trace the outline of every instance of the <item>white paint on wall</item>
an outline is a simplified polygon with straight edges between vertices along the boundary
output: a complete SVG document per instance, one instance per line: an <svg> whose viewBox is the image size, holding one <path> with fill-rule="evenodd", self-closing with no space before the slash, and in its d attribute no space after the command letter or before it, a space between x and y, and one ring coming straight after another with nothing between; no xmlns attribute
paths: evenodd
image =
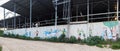
<svg viewBox="0 0 120 51"><path fill-rule="evenodd" d="M103 38L107 37L109 38L113 38L113 37L117 35L115 34L119 34L119 30L118 25L114 26L115 27L109 28L109 27L104 25L103 22L99 22L97 23L90 23L89 26L89 35L87 32L87 26L89 25L85 24L78 24L70 25L70 34L68 35L73 36L77 37L76 38L80 37L82 39L87 37L91 35L94 36L102 36ZM62 33L63 35L63 31L66 35L67 33L67 25L58 25L56 30L54 26L37 27L35 28L36 27L32 28L25 28L21 29L9 30L4 31L5 34L11 33L16 34L28 36L33 37L37 37L46 38L55 37L53 36L59 37Z"/></svg>

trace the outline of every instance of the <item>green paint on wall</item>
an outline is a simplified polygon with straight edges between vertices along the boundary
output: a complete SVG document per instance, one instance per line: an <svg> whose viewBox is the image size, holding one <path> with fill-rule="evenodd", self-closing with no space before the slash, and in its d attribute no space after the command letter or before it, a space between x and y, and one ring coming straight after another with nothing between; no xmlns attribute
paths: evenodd
<svg viewBox="0 0 120 51"><path fill-rule="evenodd" d="M118 25L118 21L110 21L108 22L103 22L104 25L110 28L111 28Z"/></svg>

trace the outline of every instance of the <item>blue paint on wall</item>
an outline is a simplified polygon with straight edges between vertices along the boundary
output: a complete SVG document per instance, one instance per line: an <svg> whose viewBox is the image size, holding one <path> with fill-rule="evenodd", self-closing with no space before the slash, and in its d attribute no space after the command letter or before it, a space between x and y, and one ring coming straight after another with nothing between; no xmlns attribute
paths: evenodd
<svg viewBox="0 0 120 51"><path fill-rule="evenodd" d="M44 31L44 33L46 36L51 34L60 32L61 31L57 29L55 30L51 30L53 29Z"/></svg>
<svg viewBox="0 0 120 51"><path fill-rule="evenodd" d="M24 36L31 37L31 32L29 31L30 32L25 32Z"/></svg>

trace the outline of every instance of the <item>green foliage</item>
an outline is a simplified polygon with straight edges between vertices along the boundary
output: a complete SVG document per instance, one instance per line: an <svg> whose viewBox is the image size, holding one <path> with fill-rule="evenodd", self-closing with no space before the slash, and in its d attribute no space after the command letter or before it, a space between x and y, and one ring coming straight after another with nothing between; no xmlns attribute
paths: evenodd
<svg viewBox="0 0 120 51"><path fill-rule="evenodd" d="M3 34L2 36L4 37L15 38L28 40L32 40L32 38L31 37L27 37L23 35L13 34L9 34L11 33L7 34Z"/></svg>
<svg viewBox="0 0 120 51"><path fill-rule="evenodd" d="M34 37L34 40L40 40L40 37Z"/></svg>
<svg viewBox="0 0 120 51"><path fill-rule="evenodd" d="M70 42L69 38L65 38L64 41L66 43L70 43Z"/></svg>
<svg viewBox="0 0 120 51"><path fill-rule="evenodd" d="M66 35L64 34L63 34L58 38L60 42L65 42Z"/></svg>
<svg viewBox="0 0 120 51"><path fill-rule="evenodd" d="M75 36L71 36L69 40L70 43L76 43L77 41L77 40Z"/></svg>
<svg viewBox="0 0 120 51"><path fill-rule="evenodd" d="M78 39L79 42L78 43L83 44L87 43L86 42L85 38L84 40L82 39L79 41Z"/></svg>
<svg viewBox="0 0 120 51"><path fill-rule="evenodd" d="M120 44L118 43L114 44L112 44L111 47L113 49L120 49Z"/></svg>
<svg viewBox="0 0 120 51"><path fill-rule="evenodd" d="M34 40L30 37L25 37L25 40Z"/></svg>
<svg viewBox="0 0 120 51"><path fill-rule="evenodd" d="M8 35L12 38L15 38L17 36L14 34L10 34Z"/></svg>
<svg viewBox="0 0 120 51"><path fill-rule="evenodd" d="M58 42L58 38L57 37L53 37L49 39L51 40L50 41L54 42Z"/></svg>
<svg viewBox="0 0 120 51"><path fill-rule="evenodd" d="M103 48L103 45L102 44L98 44L95 46L102 48Z"/></svg>
<svg viewBox="0 0 120 51"><path fill-rule="evenodd" d="M107 45L104 45L104 47L107 47Z"/></svg>
<svg viewBox="0 0 120 51"><path fill-rule="evenodd" d="M20 35L18 33L15 38L19 38Z"/></svg>
<svg viewBox="0 0 120 51"><path fill-rule="evenodd" d="M0 36L4 35L3 34L3 31L1 29L0 31Z"/></svg>
<svg viewBox="0 0 120 51"><path fill-rule="evenodd" d="M2 51L2 47L0 47L0 51Z"/></svg>
<svg viewBox="0 0 120 51"><path fill-rule="evenodd" d="M17 38L21 39L26 39L28 37L22 35Z"/></svg>
<svg viewBox="0 0 120 51"><path fill-rule="evenodd" d="M102 37L96 36L91 36L93 37L88 37L88 38L84 40L87 45L92 45L101 44L99 43L104 42L104 39L100 38Z"/></svg>
<svg viewBox="0 0 120 51"><path fill-rule="evenodd" d="M1 35L4 37L8 37L8 35L6 34Z"/></svg>
<svg viewBox="0 0 120 51"><path fill-rule="evenodd" d="M103 45L110 45L110 48L115 49L120 49L120 42L118 38L118 41L114 42L111 40L103 41L105 40L98 36L91 36L82 40L83 39L77 40L75 36L71 36L70 38L66 38L66 35L65 34L61 34L61 36L57 38L58 37L45 38L43 39L39 37L35 37L33 38L21 35L16 34L12 34L8 33L10 34L4 34L1 36L6 37L15 38L27 40L39 40L53 42L58 42L71 43L77 43L91 45L96 45L96 46L101 48L106 47L108 47Z"/></svg>
<svg viewBox="0 0 120 51"><path fill-rule="evenodd" d="M117 41L120 41L120 38L118 38Z"/></svg>

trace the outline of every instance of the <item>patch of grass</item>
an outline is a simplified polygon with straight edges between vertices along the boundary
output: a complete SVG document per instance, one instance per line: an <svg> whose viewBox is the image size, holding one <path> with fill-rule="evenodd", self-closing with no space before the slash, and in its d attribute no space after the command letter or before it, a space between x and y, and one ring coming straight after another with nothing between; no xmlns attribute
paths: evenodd
<svg viewBox="0 0 120 51"><path fill-rule="evenodd" d="M108 43L110 46L109 47L113 49L120 49L120 40L116 40L118 41L108 41Z"/></svg>
<svg viewBox="0 0 120 51"><path fill-rule="evenodd" d="M4 35L3 34L3 31L1 29L0 31L0 36Z"/></svg>
<svg viewBox="0 0 120 51"><path fill-rule="evenodd" d="M34 37L34 40L40 40L40 37Z"/></svg>
<svg viewBox="0 0 120 51"><path fill-rule="evenodd" d="M107 45L104 45L105 48L107 48Z"/></svg>
<svg viewBox="0 0 120 51"><path fill-rule="evenodd" d="M48 40L49 41L54 42L58 42L58 38L57 37L53 37Z"/></svg>
<svg viewBox="0 0 120 51"><path fill-rule="evenodd" d="M60 35L58 39L59 39L60 42L65 42L66 35L65 34L61 34L63 35Z"/></svg>
<svg viewBox="0 0 120 51"><path fill-rule="evenodd" d="M2 51L2 47L0 47L0 51Z"/></svg>
<svg viewBox="0 0 120 51"><path fill-rule="evenodd" d="M116 44L112 44L111 47L113 49L120 49L120 44L118 43L114 43Z"/></svg>
<svg viewBox="0 0 120 51"><path fill-rule="evenodd" d="M102 48L103 48L103 45L102 44L98 44L95 46Z"/></svg>
<svg viewBox="0 0 120 51"><path fill-rule="evenodd" d="M116 41L108 40L106 41L102 38L98 36L93 36L83 39L79 40L75 38L77 37L73 36L69 37L71 38L66 38L66 35L64 34L60 34L62 35L58 37L44 38L44 39L39 37L35 37L33 38L21 35L17 34L4 34L1 36L5 37L16 38L26 40L33 40L42 41L55 42L69 43L75 43L82 44L86 44L90 46L95 46L96 44L96 46L101 48L105 48L109 47L113 49L120 49L120 39L119 39ZM3 32L4 31L0 31L1 35ZM110 46L107 46L108 45Z"/></svg>
<svg viewBox="0 0 120 51"><path fill-rule="evenodd" d="M76 43L77 41L77 40L75 36L71 36L69 40L70 43Z"/></svg>
<svg viewBox="0 0 120 51"><path fill-rule="evenodd" d="M89 37L83 41L88 45L93 46L99 44L101 44L101 42L104 42L104 39L100 38L102 37L96 36L93 36Z"/></svg>

